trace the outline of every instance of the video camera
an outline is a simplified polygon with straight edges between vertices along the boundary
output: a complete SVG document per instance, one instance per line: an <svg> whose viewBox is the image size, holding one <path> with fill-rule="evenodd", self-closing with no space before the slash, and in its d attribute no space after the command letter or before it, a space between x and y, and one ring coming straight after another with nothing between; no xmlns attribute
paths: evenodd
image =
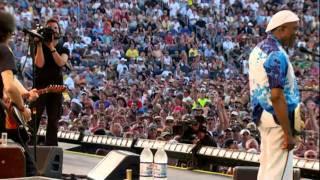
<svg viewBox="0 0 320 180"><path fill-rule="evenodd" d="M33 38L37 38L41 40L43 42L44 42L48 43L52 41L52 38L55 34L54 30L50 27L44 27L34 30L29 30L24 28L23 31L26 34ZM53 38L58 39L59 39L59 36L58 36Z"/></svg>
<svg viewBox="0 0 320 180"><path fill-rule="evenodd" d="M43 38L42 41L45 42L51 42L52 40L53 35L55 34L54 30L50 27L45 27L38 29L37 33L38 32Z"/></svg>

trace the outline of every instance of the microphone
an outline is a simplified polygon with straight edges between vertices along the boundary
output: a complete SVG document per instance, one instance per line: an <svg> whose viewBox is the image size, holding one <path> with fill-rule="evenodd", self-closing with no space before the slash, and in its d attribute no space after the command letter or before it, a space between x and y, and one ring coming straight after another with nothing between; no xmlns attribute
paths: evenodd
<svg viewBox="0 0 320 180"><path fill-rule="evenodd" d="M27 34L34 38L35 37L39 38L41 40L45 39L42 37L44 36L42 36L34 30L29 30L24 28L22 31L26 34Z"/></svg>
<svg viewBox="0 0 320 180"><path fill-rule="evenodd" d="M320 54L318 54L309 50L306 48L302 46L299 47L300 52L308 54L315 56L320 57Z"/></svg>

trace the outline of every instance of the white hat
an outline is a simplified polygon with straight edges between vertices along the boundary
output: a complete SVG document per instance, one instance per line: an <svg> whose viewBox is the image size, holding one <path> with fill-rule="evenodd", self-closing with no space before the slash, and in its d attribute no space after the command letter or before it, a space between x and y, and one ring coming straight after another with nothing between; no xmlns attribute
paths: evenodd
<svg viewBox="0 0 320 180"><path fill-rule="evenodd" d="M296 14L289 10L282 10L273 15L267 26L266 31L267 32L268 32L286 23L299 21L299 17Z"/></svg>
<svg viewBox="0 0 320 180"><path fill-rule="evenodd" d="M244 135L242 134L247 133L250 135L251 134L249 130L247 129L243 129L240 131L240 135Z"/></svg>
<svg viewBox="0 0 320 180"><path fill-rule="evenodd" d="M174 120L174 117L172 116L168 116L167 115L166 120Z"/></svg>
<svg viewBox="0 0 320 180"><path fill-rule="evenodd" d="M240 114L236 111L232 111L231 114L232 115L238 116Z"/></svg>
<svg viewBox="0 0 320 180"><path fill-rule="evenodd" d="M126 62L128 60L124 58L121 58L120 61L122 61Z"/></svg>

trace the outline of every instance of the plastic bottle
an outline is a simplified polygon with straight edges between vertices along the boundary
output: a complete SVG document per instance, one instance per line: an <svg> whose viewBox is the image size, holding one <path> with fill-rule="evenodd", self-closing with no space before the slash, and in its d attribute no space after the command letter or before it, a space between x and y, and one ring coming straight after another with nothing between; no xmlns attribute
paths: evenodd
<svg viewBox="0 0 320 180"><path fill-rule="evenodd" d="M153 174L154 180L167 180L167 168L168 158L166 153L163 148L159 148L156 153L154 157L154 165Z"/></svg>
<svg viewBox="0 0 320 180"><path fill-rule="evenodd" d="M142 152L141 151L140 160L140 180L152 180L153 178L153 156L152 151L148 148L144 148Z"/></svg>

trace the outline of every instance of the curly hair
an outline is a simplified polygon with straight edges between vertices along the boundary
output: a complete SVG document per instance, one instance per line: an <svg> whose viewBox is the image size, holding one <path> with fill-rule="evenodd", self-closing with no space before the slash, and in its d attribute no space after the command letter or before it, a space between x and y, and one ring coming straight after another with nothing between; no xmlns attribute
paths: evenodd
<svg viewBox="0 0 320 180"><path fill-rule="evenodd" d="M15 20L14 16L13 16L9 13L2 11L0 11L0 42L5 42L15 30L16 26Z"/></svg>

